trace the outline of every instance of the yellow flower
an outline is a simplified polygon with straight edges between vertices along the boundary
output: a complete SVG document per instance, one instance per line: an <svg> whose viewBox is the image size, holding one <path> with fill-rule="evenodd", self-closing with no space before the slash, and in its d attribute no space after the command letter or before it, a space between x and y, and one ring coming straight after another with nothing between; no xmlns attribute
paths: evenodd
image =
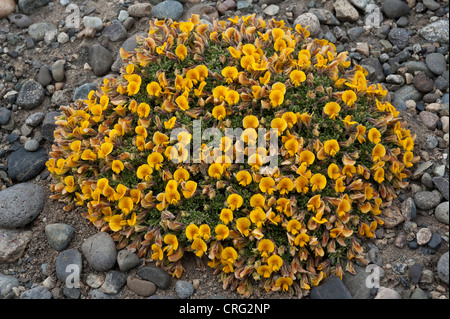
<svg viewBox="0 0 450 319"><path fill-rule="evenodd" d="M410 151L408 151L404 153L403 158L403 162L406 168L413 166L413 163L411 161L413 160L414 156L412 152Z"/></svg>
<svg viewBox="0 0 450 319"><path fill-rule="evenodd" d="M165 129L172 129L174 126L176 121L176 117L174 117L176 116L172 117L167 121L164 122L164 125Z"/></svg>
<svg viewBox="0 0 450 319"><path fill-rule="evenodd" d="M251 222L248 218L244 217L242 217L236 220L236 227L237 227L239 232L245 237L247 237L249 234L249 228L251 224Z"/></svg>
<svg viewBox="0 0 450 319"><path fill-rule="evenodd" d="M192 197L195 192L197 188L197 183L193 181L188 181L183 185L183 189L182 191L183 195L185 198L189 198Z"/></svg>
<svg viewBox="0 0 450 319"><path fill-rule="evenodd" d="M300 153L299 159L301 163L305 163L308 165L314 164L313 163L315 159L315 155L311 151L305 150Z"/></svg>
<svg viewBox="0 0 450 319"><path fill-rule="evenodd" d="M162 89L159 83L153 81L148 84L146 88L148 94L151 96L159 97L162 91Z"/></svg>
<svg viewBox="0 0 450 319"><path fill-rule="evenodd" d="M224 86L218 86L213 89L213 97L221 102L225 100L226 95L228 91L228 89Z"/></svg>
<svg viewBox="0 0 450 319"><path fill-rule="evenodd" d="M312 220L313 220L317 223L322 224L328 221L326 220L328 219L323 218L322 215L323 217L323 212L318 212L313 218L312 216Z"/></svg>
<svg viewBox="0 0 450 319"><path fill-rule="evenodd" d="M190 176L189 172L185 169L180 167L174 173L173 178L178 182L186 181L188 180Z"/></svg>
<svg viewBox="0 0 450 319"><path fill-rule="evenodd" d="M340 177L342 178L338 178L336 181L335 187L335 191L338 193L340 193L344 192L346 188L343 182L344 177Z"/></svg>
<svg viewBox="0 0 450 319"><path fill-rule="evenodd" d="M98 158L104 158L112 152L113 148L113 144L108 142L105 142L107 143L103 143L100 147L100 150L98 152Z"/></svg>
<svg viewBox="0 0 450 319"><path fill-rule="evenodd" d="M369 139L372 143L377 144L381 142L381 135L380 131L379 131L374 127L372 127L369 131L368 135Z"/></svg>
<svg viewBox="0 0 450 319"><path fill-rule="evenodd" d="M281 277L276 280L275 285L277 287L282 287L283 292L284 291L288 291L290 286L293 284L293 280L289 277Z"/></svg>
<svg viewBox="0 0 450 319"><path fill-rule="evenodd" d="M357 100L357 96L355 92L351 90L346 90L342 95L342 99L348 106L352 106L356 101Z"/></svg>
<svg viewBox="0 0 450 319"><path fill-rule="evenodd" d="M401 143L403 147L406 151L412 151L414 148L414 140L410 137L408 137L401 141Z"/></svg>
<svg viewBox="0 0 450 319"><path fill-rule="evenodd" d="M219 121L223 120L226 115L226 111L225 107L221 104L216 106L215 106L212 111L212 113L213 117L219 120Z"/></svg>
<svg viewBox="0 0 450 319"><path fill-rule="evenodd" d="M261 207L256 207L255 209L250 212L250 219L259 229L264 223L265 218L266 220L266 215L264 211L263 211Z"/></svg>
<svg viewBox="0 0 450 319"><path fill-rule="evenodd" d="M227 224L233 220L233 212L232 210L227 208L223 208L221 211L220 215L219 217L221 221L225 224Z"/></svg>
<svg viewBox="0 0 450 319"><path fill-rule="evenodd" d="M234 105L238 103L240 97L238 92L233 90L229 90L226 95L225 97L225 101L230 105Z"/></svg>
<svg viewBox="0 0 450 319"><path fill-rule="evenodd" d="M342 217L346 215L351 209L351 205L349 201L343 198L340 202L337 209L337 213L339 217Z"/></svg>
<svg viewBox="0 0 450 319"><path fill-rule="evenodd" d="M339 144L336 140L332 139L333 140L327 140L324 144L324 150L326 154L328 154L333 157L338 153L340 149Z"/></svg>
<svg viewBox="0 0 450 319"><path fill-rule="evenodd" d="M179 44L176 48L175 53L178 58L182 61L187 57L187 49L185 45L181 44Z"/></svg>
<svg viewBox="0 0 450 319"><path fill-rule="evenodd" d="M335 102L330 102L326 104L324 108L324 113L328 115L330 118L334 120L338 114L340 112L341 108L339 104Z"/></svg>
<svg viewBox="0 0 450 319"><path fill-rule="evenodd" d="M271 122L271 128L276 129L277 129L278 134L280 135L286 130L287 126L287 122L282 118L274 118Z"/></svg>
<svg viewBox="0 0 450 319"><path fill-rule="evenodd" d="M302 227L301 223L297 220L295 219L291 219L288 223L286 227L286 230L294 235L296 235L300 231Z"/></svg>
<svg viewBox="0 0 450 319"><path fill-rule="evenodd" d="M139 75L134 74L128 78L129 84L128 82L127 88L127 92L129 96L131 96L136 94L139 92L141 83L141 79Z"/></svg>
<svg viewBox="0 0 450 319"><path fill-rule="evenodd" d="M290 74L290 79L292 83L295 87L297 87L303 82L306 80L306 76L304 72L302 71L297 70L293 70Z"/></svg>
<svg viewBox="0 0 450 319"><path fill-rule="evenodd" d="M187 239L192 240L198 237L199 235L199 228L194 224L190 224L186 227L185 232L185 234Z"/></svg>
<svg viewBox="0 0 450 319"><path fill-rule="evenodd" d="M292 112L286 112L282 114L282 119L284 119L288 125L289 128L291 128L297 123L298 119L296 114Z"/></svg>
<svg viewBox="0 0 450 319"><path fill-rule="evenodd" d="M275 247L274 243L271 240L267 239L263 239L261 240L260 240L257 247L258 247L258 251L262 252L261 253L261 257L268 257L268 254L273 252Z"/></svg>
<svg viewBox="0 0 450 319"><path fill-rule="evenodd" d="M207 246L205 242L200 238L195 238L191 246L191 249L193 249L197 257L201 258L203 255L207 250Z"/></svg>
<svg viewBox="0 0 450 319"><path fill-rule="evenodd" d="M317 211L317 210L321 205L321 198L320 200L321 195L315 195L308 201L307 206L308 211Z"/></svg>
<svg viewBox="0 0 450 319"><path fill-rule="evenodd" d="M148 104L144 103L140 103L137 108L137 113L140 118L143 118L148 116L150 112L150 106Z"/></svg>
<svg viewBox="0 0 450 319"><path fill-rule="evenodd" d="M64 178L64 183L66 184L65 189L70 193L74 192L76 190L77 186L74 181L74 180L73 176L68 176Z"/></svg>
<svg viewBox="0 0 450 319"><path fill-rule="evenodd" d="M127 214L131 212L133 208L133 202L131 198L129 197L124 197L120 199L118 205L119 209L121 209L123 213Z"/></svg>
<svg viewBox="0 0 450 319"><path fill-rule="evenodd" d="M271 274L271 270L270 266L266 265L262 265L257 268L257 273L261 276L265 278L269 278Z"/></svg>
<svg viewBox="0 0 450 319"><path fill-rule="evenodd" d="M165 145L168 143L169 137L162 133L158 131L156 131L153 136L153 143L157 146L161 145Z"/></svg>
<svg viewBox="0 0 450 319"><path fill-rule="evenodd" d="M124 168L124 164L119 160L113 160L112 165L112 170L115 172L113 173L119 174Z"/></svg>
<svg viewBox="0 0 450 319"><path fill-rule="evenodd" d="M254 128L254 129L258 128L259 125L259 121L257 117L252 115L247 115L249 116L245 116L243 120L243 125L244 129L250 128Z"/></svg>
<svg viewBox="0 0 450 319"><path fill-rule="evenodd" d="M356 137L361 144L365 142L366 141L365 136L366 131L366 127L362 125L358 125L357 128L357 132Z"/></svg>
<svg viewBox="0 0 450 319"><path fill-rule="evenodd" d="M160 246L156 245L157 244L152 244L151 248L153 253L151 256L152 259L155 260L162 260L164 256L163 251Z"/></svg>
<svg viewBox="0 0 450 319"><path fill-rule="evenodd" d="M386 155L386 151L384 146L381 144L376 144L374 148L373 149L372 154L372 158L375 163L379 161Z"/></svg>
<svg viewBox="0 0 450 319"><path fill-rule="evenodd" d="M290 139L286 141L284 145L286 149L288 152L289 156L293 156L297 153L299 146L299 144L297 140L295 139Z"/></svg>
<svg viewBox="0 0 450 319"><path fill-rule="evenodd" d="M385 179L384 176L385 173L383 168L381 167L379 167L376 171L374 175L374 180L378 182L378 183L382 183L384 180Z"/></svg>
<svg viewBox="0 0 450 319"><path fill-rule="evenodd" d="M247 171L239 171L236 175L236 179L239 183L239 185L244 186L244 187L248 185L252 182L252 178L251 174Z"/></svg>
<svg viewBox="0 0 450 319"><path fill-rule="evenodd" d="M259 189L264 193L268 193L270 196L275 190L275 181L270 177L262 177L259 184Z"/></svg>
<svg viewBox="0 0 450 319"><path fill-rule="evenodd" d="M274 107L281 105L284 101L284 93L280 90L271 90L270 95L269 93L270 104Z"/></svg>
<svg viewBox="0 0 450 319"><path fill-rule="evenodd" d="M179 95L175 100L175 101L179 108L185 111L189 109L189 104L187 99L185 95Z"/></svg>
<svg viewBox="0 0 450 319"><path fill-rule="evenodd" d="M210 227L206 224L201 224L199 228L199 236L203 238L205 240L209 240L210 236L211 236L211 232Z"/></svg>
<svg viewBox="0 0 450 319"><path fill-rule="evenodd" d="M222 174L223 174L223 165L219 163L214 163L209 166L208 171L209 176L218 179L220 179Z"/></svg>
<svg viewBox="0 0 450 319"><path fill-rule="evenodd" d="M226 226L222 224L218 224L215 229L216 237L217 240L223 240L227 238L229 234L229 228Z"/></svg>
<svg viewBox="0 0 450 319"><path fill-rule="evenodd" d="M165 235L163 240L164 242L167 246L164 247L163 251L167 251L167 255L169 256L173 254L173 252L177 250L179 244L176 236L172 234L169 234Z"/></svg>
<svg viewBox="0 0 450 319"><path fill-rule="evenodd" d="M334 180L338 179L341 175L339 167L334 163L331 163L328 168L328 174L329 178L333 179Z"/></svg>
<svg viewBox="0 0 450 319"><path fill-rule="evenodd" d="M295 239L294 240L294 244L298 246L303 247L308 243L310 239L308 235L306 233L302 233L298 235L297 235Z"/></svg>
<svg viewBox="0 0 450 319"><path fill-rule="evenodd" d="M116 232L119 231L127 224L125 220L122 219L121 215L114 215L110 217L109 222L109 226L111 230Z"/></svg>
<svg viewBox="0 0 450 319"><path fill-rule="evenodd" d="M140 179L144 179L144 180L148 181L152 178L153 168L151 168L151 166L147 164L145 164L140 166L139 166L136 172L136 176Z"/></svg>
<svg viewBox="0 0 450 319"><path fill-rule="evenodd" d="M356 168L352 165L348 164L349 165L345 165L342 171L342 174L347 176L351 178L356 172Z"/></svg>
<svg viewBox="0 0 450 319"><path fill-rule="evenodd" d="M254 194L250 199L250 204L253 208L260 207L264 207L265 203L265 199L263 195L259 194Z"/></svg>
<svg viewBox="0 0 450 319"><path fill-rule="evenodd" d="M290 179L286 177L282 179L278 182L277 189L282 195L287 194L294 189L294 184L291 179Z"/></svg>
<svg viewBox="0 0 450 319"><path fill-rule="evenodd" d="M222 269L225 273L232 272L234 263L236 260L238 256L236 250L232 247L227 247L222 250L221 257L221 263L225 265L226 266Z"/></svg>
<svg viewBox="0 0 450 319"><path fill-rule="evenodd" d="M228 207L233 211L241 207L243 203L243 199L240 195L236 194L230 194L227 199Z"/></svg>
<svg viewBox="0 0 450 319"><path fill-rule="evenodd" d="M279 212L283 212L287 217L291 217L292 213L292 207L288 198L278 198L276 202L277 203L276 210Z"/></svg>
<svg viewBox="0 0 450 319"><path fill-rule="evenodd" d="M281 267L283 264L283 260L280 256L273 254L275 255L270 256L267 261L268 265L271 269L271 271L275 272L279 271Z"/></svg>
<svg viewBox="0 0 450 319"><path fill-rule="evenodd" d="M237 77L238 75L238 70L234 67L230 66L226 66L222 71L222 75L226 78L226 82L229 84L233 82Z"/></svg>

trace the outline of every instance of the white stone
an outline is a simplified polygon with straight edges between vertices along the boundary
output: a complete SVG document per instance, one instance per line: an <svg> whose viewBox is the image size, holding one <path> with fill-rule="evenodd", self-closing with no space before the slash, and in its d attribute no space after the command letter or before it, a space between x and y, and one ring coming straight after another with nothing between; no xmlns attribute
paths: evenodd
<svg viewBox="0 0 450 319"><path fill-rule="evenodd" d="M263 10L265 14L269 15L270 16L276 15L279 11L279 6L272 4L270 5Z"/></svg>

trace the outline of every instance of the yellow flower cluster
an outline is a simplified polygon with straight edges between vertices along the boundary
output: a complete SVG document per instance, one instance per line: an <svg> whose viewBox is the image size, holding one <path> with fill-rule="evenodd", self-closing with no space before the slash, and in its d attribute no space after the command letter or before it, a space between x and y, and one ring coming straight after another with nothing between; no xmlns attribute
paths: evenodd
<svg viewBox="0 0 450 319"><path fill-rule="evenodd" d="M381 85L369 84L366 79L367 72L357 65L352 68L345 52L337 53L334 45L325 40L310 39L308 30L299 25L289 29L282 21L256 19L254 15L213 22L212 27L202 23L196 14L186 22L151 20L147 37L137 39L139 45L135 52L119 51L125 65L119 77L106 79L98 90L90 92L88 98L63 107L54 135L55 141L47 166L54 179L52 198L66 202L68 211L77 205L87 208L82 214L102 231L109 231L120 249L126 247L148 262L154 262L179 278L183 273L182 256L189 251L214 269L225 288L235 289L245 297L255 290L284 291L302 296L332 273L342 276L344 270L354 273L353 262L365 262L359 239L374 236L375 229L383 223L382 209L392 202L398 190L407 186L408 169L419 159L413 155L415 137L400 120L397 111L385 98L387 92ZM243 133L234 140L223 134L217 147L201 142L200 152L191 158L189 150L193 140L193 120L201 120L203 129L214 128L223 133L227 129L241 128ZM278 144L277 166L265 170L268 156L273 154L271 146L258 144L258 140L268 141L270 136L260 133L260 129L275 130ZM174 139L171 133L182 128L183 132ZM249 158L244 162L236 161L241 155Z"/></svg>

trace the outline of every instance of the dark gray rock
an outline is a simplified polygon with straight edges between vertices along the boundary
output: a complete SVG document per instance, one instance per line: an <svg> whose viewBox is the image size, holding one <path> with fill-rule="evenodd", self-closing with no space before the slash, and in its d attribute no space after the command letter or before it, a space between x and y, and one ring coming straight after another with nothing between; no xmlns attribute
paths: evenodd
<svg viewBox="0 0 450 319"><path fill-rule="evenodd" d="M20 182L27 182L35 177L44 170L46 161L48 160L48 156L47 151L43 148L38 149L37 151L31 152L27 151L22 147L10 154L8 161L8 175L13 181Z"/></svg>
<svg viewBox="0 0 450 319"><path fill-rule="evenodd" d="M17 97L16 104L26 110L30 110L35 108L41 105L44 100L44 89L41 84L33 80L28 80L21 88Z"/></svg>
<svg viewBox="0 0 450 319"><path fill-rule="evenodd" d="M422 275L423 265L418 263L416 263L410 267L409 272L409 276L414 284L418 284L420 280Z"/></svg>
<svg viewBox="0 0 450 319"><path fill-rule="evenodd" d="M120 292L116 294L107 294L98 289L91 289L89 293L91 299L118 299L121 297L122 293L123 292Z"/></svg>
<svg viewBox="0 0 450 319"><path fill-rule="evenodd" d="M16 262L23 254L32 236L32 232L27 230L19 229L8 229L0 228L0 264ZM0 297L1 300L1 294Z"/></svg>
<svg viewBox="0 0 450 319"><path fill-rule="evenodd" d="M311 288L310 298L313 299L353 299L349 291L338 276L334 275L328 277L318 286Z"/></svg>
<svg viewBox="0 0 450 319"><path fill-rule="evenodd" d="M319 19L320 23L328 25L334 25L332 26L340 25L340 24L339 20L335 17L333 13L325 9L319 8L310 8L309 12L314 14Z"/></svg>
<svg viewBox="0 0 450 319"><path fill-rule="evenodd" d="M414 87L419 91L423 93L427 93L432 91L434 87L434 81L427 76L424 72L420 72L414 76L413 83Z"/></svg>
<svg viewBox="0 0 450 319"><path fill-rule="evenodd" d="M418 91L413 85L405 85L398 90L394 93L393 102L394 105L397 104L401 101L406 102L404 101L411 100L418 101L422 98L423 94Z"/></svg>
<svg viewBox="0 0 450 319"><path fill-rule="evenodd" d="M346 272L343 277L343 282L345 286L348 290L353 298L354 299L371 299L371 293L372 289L367 287L366 283L367 277L372 273L366 271L364 267L357 266L354 266L356 273L356 275Z"/></svg>
<svg viewBox="0 0 450 319"><path fill-rule="evenodd" d="M159 19L163 19L168 18L174 20L179 20L181 17L183 13L183 7L181 3L177 1L163 1L163 2L156 4L158 5L153 6L151 14L154 17Z"/></svg>
<svg viewBox="0 0 450 319"><path fill-rule="evenodd" d="M15 297L15 292L14 294L13 288L19 286L19 282L17 278L13 276L7 275L0 273L0 299L11 299Z"/></svg>
<svg viewBox="0 0 450 319"><path fill-rule="evenodd" d="M89 64L93 71L96 76L103 76L107 74L110 70L111 66L114 61L113 57L110 51L98 44L94 44L89 50Z"/></svg>
<svg viewBox="0 0 450 319"><path fill-rule="evenodd" d="M385 81L385 77L383 72L383 68L381 64L377 58L366 58L361 60L359 64L365 68L369 74L368 77L369 80L375 83L380 83Z"/></svg>
<svg viewBox="0 0 450 319"><path fill-rule="evenodd" d="M156 286L162 289L166 289L169 287L171 279L170 275L163 269L159 267L151 266L143 266L145 267L140 267L137 272L137 275L143 279L153 282Z"/></svg>
<svg viewBox="0 0 450 319"><path fill-rule="evenodd" d="M26 226L36 218L40 214L45 202L45 193L43 188L38 185L30 183L21 183L10 187L0 192L0 227L7 228L17 228Z"/></svg>
<svg viewBox="0 0 450 319"><path fill-rule="evenodd" d="M18 3L20 10L25 14L29 15L34 13L40 8L47 5L50 1L51 0L19 0Z"/></svg>
<svg viewBox="0 0 450 319"><path fill-rule="evenodd" d="M409 197L404 201L403 202L401 208L402 215L404 216L405 220L406 221L410 221L415 219L416 217L416 208L415 203L413 198Z"/></svg>
<svg viewBox="0 0 450 319"><path fill-rule="evenodd" d="M422 210L430 210L434 208L439 205L440 201L440 196L435 192L423 191L419 191L421 192L417 192L414 196L414 200L417 207L418 208Z"/></svg>
<svg viewBox="0 0 450 319"><path fill-rule="evenodd" d="M116 20L115 19L112 23L103 30L103 35L106 35L110 41L116 42L117 41L125 40L128 36L127 31L120 21Z"/></svg>
<svg viewBox="0 0 450 319"><path fill-rule="evenodd" d="M56 278L65 284L67 279L74 279L70 282L73 284L75 279L79 279L82 269L82 257L79 251L75 249L66 249L68 250L61 251L58 255L56 259L55 266Z"/></svg>
<svg viewBox="0 0 450 319"><path fill-rule="evenodd" d="M41 67L38 74L37 80L44 88L52 82L52 76L51 72L48 67L44 65L45 66L41 66Z"/></svg>
<svg viewBox="0 0 450 319"><path fill-rule="evenodd" d="M97 86L95 84L91 83L86 83L76 88L74 92L73 101L77 101L79 99L83 100L87 98L89 94L92 90L96 90Z"/></svg>
<svg viewBox="0 0 450 319"><path fill-rule="evenodd" d="M45 233L50 246L56 250L60 251L66 248L70 242L73 236L74 230L72 226L66 224L60 223L56 223L54 224L50 224L46 225L45 229Z"/></svg>
<svg viewBox="0 0 450 319"><path fill-rule="evenodd" d="M30 17L24 14L13 14L15 13L8 15L8 20L9 18L10 22L14 24L18 27L22 29L27 28L31 25L33 24L33 22L30 18Z"/></svg>
<svg viewBox="0 0 450 319"><path fill-rule="evenodd" d="M446 61L445 56L439 53L431 53L426 56L425 61L425 62L427 66L430 71L437 75L442 75L446 69Z"/></svg>
<svg viewBox="0 0 450 319"><path fill-rule="evenodd" d="M449 253L448 251L442 255L439 260L437 266L437 272L440 279L448 285L449 283Z"/></svg>
<svg viewBox="0 0 450 319"><path fill-rule="evenodd" d="M45 114L41 112L37 112L32 114L25 120L25 124L30 126L35 127L39 125L45 117Z"/></svg>
<svg viewBox="0 0 450 319"><path fill-rule="evenodd" d="M417 287L412 294L411 293L410 299L429 299L426 292L421 289L422 288Z"/></svg>
<svg viewBox="0 0 450 319"><path fill-rule="evenodd" d="M38 286L28 290L27 290L21 293L19 298L22 299L52 299L52 295L48 289L43 286Z"/></svg>
<svg viewBox="0 0 450 319"><path fill-rule="evenodd" d="M439 146L439 142L435 135L434 134L426 133L425 136L425 143L428 150L431 150Z"/></svg>
<svg viewBox="0 0 450 319"><path fill-rule="evenodd" d="M104 282L100 289L103 292L107 294L116 294L120 292L123 287L126 283L127 279L126 275L123 273L118 271L110 270L107 274Z"/></svg>
<svg viewBox="0 0 450 319"><path fill-rule="evenodd" d="M437 250L441 247L442 241L442 237L436 232L434 232L431 238L427 244L429 248L434 249L432 250Z"/></svg>
<svg viewBox="0 0 450 319"><path fill-rule="evenodd" d="M409 45L409 32L407 29L401 28L394 28L389 31L388 38L391 43L396 46L399 50L403 50L405 48Z"/></svg>
<svg viewBox="0 0 450 319"><path fill-rule="evenodd" d="M121 271L128 271L134 268L139 265L140 261L137 255L134 253L126 249L121 249L117 255L117 262Z"/></svg>
<svg viewBox="0 0 450 319"><path fill-rule="evenodd" d="M383 5L382 9L385 15L389 18L394 19L406 15L410 13L410 9L408 5L404 2L399 0L386 0Z"/></svg>
<svg viewBox="0 0 450 319"><path fill-rule="evenodd" d="M56 123L55 125L56 120L55 117L58 117L62 114L59 112L50 112L45 115L45 116L42 122L41 134L44 139L52 143L53 143L54 139L54 132L56 128Z"/></svg>
<svg viewBox="0 0 450 319"><path fill-rule="evenodd" d="M432 179L434 184L439 191L446 200L447 201L449 201L449 180L442 177L433 177L433 179Z"/></svg>
<svg viewBox="0 0 450 319"><path fill-rule="evenodd" d="M192 284L188 282L183 280L180 280L176 282L175 287L175 291L179 299L186 299L190 297L194 292L194 288Z"/></svg>
<svg viewBox="0 0 450 319"><path fill-rule="evenodd" d="M401 64L402 67L405 67L408 73L414 74L417 72L421 72L419 71L425 72L426 75L430 77L434 77L434 74L430 71L426 65L426 63L422 61L408 61Z"/></svg>
<svg viewBox="0 0 450 319"><path fill-rule="evenodd" d="M11 117L11 111L8 109L4 107L0 107L0 125L6 125L9 121Z"/></svg>
<svg viewBox="0 0 450 319"><path fill-rule="evenodd" d="M151 296L152 295L156 292L157 288L155 284L149 281L138 279L134 277L130 276L127 279L127 288L134 292L135 293L140 296L147 297Z"/></svg>
<svg viewBox="0 0 450 319"><path fill-rule="evenodd" d="M433 0L423 0L423 4L424 4L426 8L432 11L435 11L439 9L440 8L440 4Z"/></svg>
<svg viewBox="0 0 450 319"><path fill-rule="evenodd" d="M69 299L79 299L81 295L81 293L79 289L77 288L72 288L64 287L63 292L64 296L65 296Z"/></svg>
<svg viewBox="0 0 450 319"><path fill-rule="evenodd" d="M112 239L106 232L101 232L88 238L84 241L81 248L84 256L92 268L98 271L107 271L112 269L116 263L117 253L114 241Z"/></svg>

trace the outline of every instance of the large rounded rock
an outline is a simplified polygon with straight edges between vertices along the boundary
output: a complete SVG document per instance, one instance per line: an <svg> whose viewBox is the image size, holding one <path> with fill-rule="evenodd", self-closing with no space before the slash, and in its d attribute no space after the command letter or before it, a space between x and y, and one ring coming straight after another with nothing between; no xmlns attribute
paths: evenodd
<svg viewBox="0 0 450 319"><path fill-rule="evenodd" d="M428 41L431 42L443 43L448 44L449 42L449 22L448 18L443 20L439 20L427 25L419 30L419 35Z"/></svg>
<svg viewBox="0 0 450 319"><path fill-rule="evenodd" d="M77 101L79 99L83 99L81 100L87 99L88 96L91 90L96 90L97 86L95 84L91 83L86 83L76 88L74 92L73 101Z"/></svg>
<svg viewBox="0 0 450 319"><path fill-rule="evenodd" d="M89 64L93 71L96 76L103 76L107 74L110 70L110 68L114 61L112 55L109 50L98 44L94 44L89 50Z"/></svg>
<svg viewBox="0 0 450 319"><path fill-rule="evenodd" d="M410 13L410 9L408 5L404 2L399 0L386 0L383 5L382 9L385 15L389 18L394 19L406 15Z"/></svg>
<svg viewBox="0 0 450 319"><path fill-rule="evenodd" d="M35 108L39 106L44 100L44 89L41 84L33 80L28 80L21 88L17 97L16 104L26 110L30 110Z"/></svg>
<svg viewBox="0 0 450 319"><path fill-rule="evenodd" d="M336 14L337 19L344 22L353 22L357 21L359 17L359 13L358 12L352 5L348 0L338 0L334 2L334 7Z"/></svg>
<svg viewBox="0 0 450 319"><path fill-rule="evenodd" d="M8 161L8 175L13 181L22 182L27 182L35 177L45 168L45 164L48 159L47 151L43 148L38 149L37 151L32 152L26 151L23 147L10 154Z"/></svg>
<svg viewBox="0 0 450 319"><path fill-rule="evenodd" d="M318 18L315 14L311 13L306 13L299 15L295 20L293 26L299 24L303 27L307 27L307 30L310 32L311 36L317 36L320 32L321 31L320 26L320 22Z"/></svg>
<svg viewBox="0 0 450 319"><path fill-rule="evenodd" d="M20 10L25 14L29 15L35 13L37 9L38 9L46 5L51 1L49 0L19 0L18 3Z"/></svg>
<svg viewBox="0 0 450 319"><path fill-rule="evenodd" d="M43 40L47 37L46 36L50 39L55 36L56 36L57 32L57 28L54 24L46 22L39 22L33 24L28 27L28 33L30 37L34 40L38 42Z"/></svg>
<svg viewBox="0 0 450 319"><path fill-rule="evenodd" d="M111 270L114 266L116 262L117 255L117 251L113 240L106 232L101 232L86 239L82 245L81 249L84 256L92 268L98 271L106 271Z"/></svg>
<svg viewBox="0 0 450 319"><path fill-rule="evenodd" d="M425 61L427 66L430 71L437 75L440 75L444 73L446 69L446 61L445 56L439 53L432 53L427 55Z"/></svg>
<svg viewBox="0 0 450 319"><path fill-rule="evenodd" d="M41 212L45 202L45 194L44 190L41 186L30 183L21 183L8 188L0 192L0 227L5 228L17 228L26 226L36 218Z"/></svg>
<svg viewBox="0 0 450 319"><path fill-rule="evenodd" d="M442 255L438 262L437 267L437 272L440 279L448 285L449 283L449 252L446 252L446 253Z"/></svg>
<svg viewBox="0 0 450 319"><path fill-rule="evenodd" d="M46 233L47 240L51 247L58 251L60 251L66 248L72 239L74 230L72 226L66 224L60 223L56 223L54 224L50 224L46 225L45 230L45 235Z"/></svg>
<svg viewBox="0 0 450 319"><path fill-rule="evenodd" d="M180 19L183 13L183 7L181 3L177 1L169 0L168 0L160 3L159 3L152 8L151 15L156 18L161 19L170 18L168 19L176 20Z"/></svg>
<svg viewBox="0 0 450 319"><path fill-rule="evenodd" d="M401 28L394 28L389 31L388 36L389 40L393 45L397 46L398 49L401 50L405 49L409 44L409 36L410 34L408 30Z"/></svg>
<svg viewBox="0 0 450 319"><path fill-rule="evenodd" d="M78 281L82 270L82 257L78 250L74 249L69 249L60 252L56 260L55 265L56 277L61 281L65 283L69 276L74 278L70 278L72 284L75 277Z"/></svg>
<svg viewBox="0 0 450 319"><path fill-rule="evenodd" d="M416 193L414 197L414 200L417 207L418 208L422 210L430 210L434 208L440 204L440 198L439 194L433 191L434 192L425 191L421 191L417 193Z"/></svg>
<svg viewBox="0 0 450 319"><path fill-rule="evenodd" d="M15 4L14 0L4 0L0 1L0 19L5 17L14 12L16 4Z"/></svg>
<svg viewBox="0 0 450 319"><path fill-rule="evenodd" d="M171 279L170 275L163 269L159 267L151 266L143 266L145 267L140 267L137 272L137 275L143 279L147 280L154 283L156 286L162 289L166 289L169 287Z"/></svg>
<svg viewBox="0 0 450 319"><path fill-rule="evenodd" d="M448 202L444 202L438 205L435 210L435 216L438 221L445 224L449 225L449 202L447 201Z"/></svg>

